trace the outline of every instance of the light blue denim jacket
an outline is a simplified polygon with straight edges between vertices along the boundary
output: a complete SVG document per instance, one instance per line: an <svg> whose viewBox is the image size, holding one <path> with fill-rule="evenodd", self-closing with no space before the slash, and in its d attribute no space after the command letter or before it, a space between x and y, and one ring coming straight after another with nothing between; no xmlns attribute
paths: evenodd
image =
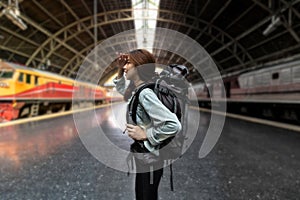
<svg viewBox="0 0 300 200"><path fill-rule="evenodd" d="M164 106L153 91L153 90L147 88L142 90L139 96L139 103L137 109L137 125L146 130L147 138L144 142L144 144L149 151L157 155L159 154L158 149L160 143L167 138L173 136L181 130L181 124L177 118L176 114L172 113L168 108ZM123 77L119 79L114 79L114 83L116 84L116 89L120 94L124 95L126 89L125 78Z"/></svg>

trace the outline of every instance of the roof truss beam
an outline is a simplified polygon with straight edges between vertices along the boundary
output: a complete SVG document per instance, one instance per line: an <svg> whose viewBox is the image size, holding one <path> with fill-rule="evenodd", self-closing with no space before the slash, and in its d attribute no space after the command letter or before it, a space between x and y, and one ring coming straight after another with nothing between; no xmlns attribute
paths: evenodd
<svg viewBox="0 0 300 200"><path fill-rule="evenodd" d="M276 10L271 10L273 9L268 6L270 5L266 5L258 0L252 0L253 2L265 10L270 13L271 16L269 17L271 18L275 16L280 16L281 18L281 22L283 25L289 32L292 36L297 42L300 42L300 39L298 35L294 30L292 27L293 22L292 19L293 18L292 15L294 15L298 17L298 19L300 15L299 12L295 9L292 6L300 2L299 0L297 0L289 2L289 3L284 0L280 0L280 3L284 4L280 8Z"/></svg>
<svg viewBox="0 0 300 200"><path fill-rule="evenodd" d="M237 60L241 63L243 63L249 60L254 60L251 56L247 51L241 44L236 41L236 38L233 38L228 34L222 30L210 23L195 17L191 16L187 16L177 12L165 10L160 10L160 15L158 19L158 21L164 21L170 23L174 23L179 25L188 27L190 29L198 30L200 33L196 39L194 40L198 40L201 35L201 34L205 34L213 38L213 40L218 42L220 43L222 47L211 53L211 55L215 55L222 51L226 49L232 53ZM203 33L203 29L201 29L200 24L204 24L206 25L206 29ZM242 52L242 55L240 56L237 55L237 52ZM217 37L212 34L212 32L216 32ZM189 22L192 21L194 22L192 24L186 23ZM180 19L182 20L177 20ZM225 48L223 47L226 46Z"/></svg>
<svg viewBox="0 0 300 200"><path fill-rule="evenodd" d="M81 54L75 49L69 46L66 42L66 41L70 37L74 36L74 34L69 34L68 30L73 27L80 27L84 24L88 24L90 25L85 25L86 29L96 26L98 27L98 26L106 24L114 23L127 20L133 20L132 15L127 13L131 13L132 9L125 9L122 11L112 11L104 13L98 13L97 17L101 23L94 24L94 16L91 16L80 19L72 23L55 33L54 34L49 32L31 20L22 15L22 17L25 21L33 26L40 31L48 36L48 39L42 44L40 46L32 55L28 60L26 64L30 64L33 59L40 51L51 43L54 44L55 41L58 44L55 46L51 46L51 52L45 58L45 60L49 58L55 51L58 47L63 46L70 51L74 53L75 56L80 56L84 60L85 56ZM81 31L85 31L85 29L81 29L79 28L79 32ZM60 38L65 38L62 40L58 38ZM79 33L75 33L75 36L77 34Z"/></svg>

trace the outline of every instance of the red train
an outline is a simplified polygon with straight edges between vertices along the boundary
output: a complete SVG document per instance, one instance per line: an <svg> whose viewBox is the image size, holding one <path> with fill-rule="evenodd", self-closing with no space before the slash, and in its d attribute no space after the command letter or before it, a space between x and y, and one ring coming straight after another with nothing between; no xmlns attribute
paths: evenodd
<svg viewBox="0 0 300 200"><path fill-rule="evenodd" d="M19 118L29 117L61 111L72 109L83 106L78 103L72 106L72 98L74 91L80 91L80 96L81 102L87 105L99 104L107 102L111 100L111 97L109 97L106 88L88 83L76 81L56 74L31 68L26 67L18 64L0 61L0 121L8 121Z"/></svg>

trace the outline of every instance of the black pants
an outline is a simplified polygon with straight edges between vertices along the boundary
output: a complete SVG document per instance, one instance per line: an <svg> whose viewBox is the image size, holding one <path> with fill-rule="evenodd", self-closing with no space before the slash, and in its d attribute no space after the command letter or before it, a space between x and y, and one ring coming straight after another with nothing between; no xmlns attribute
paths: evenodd
<svg viewBox="0 0 300 200"><path fill-rule="evenodd" d="M153 171L151 166L145 166L149 168L148 172L142 173L137 173L136 175L135 190L136 196L136 200L157 200L158 198L158 189L161 178L163 174L163 165L164 164L160 163L157 165L161 166L161 168L154 171ZM137 160L136 163L137 170L141 167L145 168L144 164L143 167Z"/></svg>

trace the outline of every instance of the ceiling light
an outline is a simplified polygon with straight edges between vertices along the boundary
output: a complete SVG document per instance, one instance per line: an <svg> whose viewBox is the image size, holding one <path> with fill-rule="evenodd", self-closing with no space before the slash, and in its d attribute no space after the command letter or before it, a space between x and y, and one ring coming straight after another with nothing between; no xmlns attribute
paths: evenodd
<svg viewBox="0 0 300 200"><path fill-rule="evenodd" d="M27 25L24 23L20 17L19 2L18 0L14 0L13 2L10 0L8 0L8 5L6 5L0 1L0 8L3 7L2 11L0 13L0 18L3 14L4 15L16 25L20 28L20 29L25 30L27 29Z"/></svg>
<svg viewBox="0 0 300 200"><path fill-rule="evenodd" d="M276 16L278 17L273 16L272 19L271 24L269 24L269 26L263 31L263 35L266 36L270 34L272 32L281 24L281 20L280 17Z"/></svg>

